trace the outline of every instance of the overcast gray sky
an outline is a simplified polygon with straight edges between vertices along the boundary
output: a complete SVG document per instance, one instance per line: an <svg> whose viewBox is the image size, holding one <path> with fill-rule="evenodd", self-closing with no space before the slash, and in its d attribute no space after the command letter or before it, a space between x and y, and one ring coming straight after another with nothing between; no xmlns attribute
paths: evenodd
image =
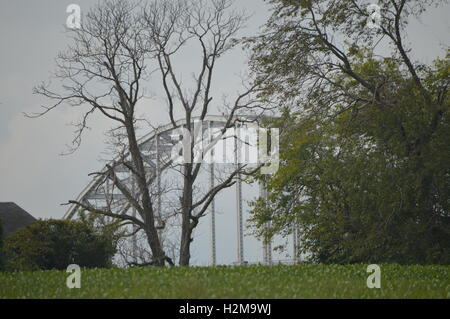
<svg viewBox="0 0 450 319"><path fill-rule="evenodd" d="M45 100L32 94L32 88L41 81L48 79L51 71L55 69L54 59L59 50L65 49L69 41L64 33L64 24L68 15L65 10L70 3L77 3L85 13L97 1L81 0L62 1L58 0L0 0L0 7L0 104L0 201L13 201L38 218L61 218L67 208L59 205L76 197L89 181L88 173L101 168L99 160L105 147L103 131L108 128L108 122L97 116L91 124L92 130L87 133L79 150L74 154L67 156L58 155L67 150L65 145L71 142L73 129L69 124L79 118L80 114L76 111L62 107L39 119L25 118L22 113L36 111ZM416 58L428 63L443 53L443 47L449 44L449 25L450 7L448 4L437 8L433 8L422 17L421 21L415 21L409 28L409 39ZM225 200L219 201L218 208L223 214L219 216L218 245L218 262L227 263L235 261L234 220L235 204ZM245 67L246 56L242 51L237 51L222 59L214 89L217 94L234 93L239 87L238 75ZM235 6L245 8L253 14L243 35L253 35L265 21L269 14L266 6L262 0L237 0ZM208 253L200 253L206 246L208 231L203 225L195 241L194 257L198 264L206 264L209 260ZM260 256L257 242L248 238L248 259L254 260ZM154 117L158 124L168 121L164 112L155 112ZM192 57L187 55L182 62L189 66ZM161 101L157 99L147 102L156 105Z"/></svg>

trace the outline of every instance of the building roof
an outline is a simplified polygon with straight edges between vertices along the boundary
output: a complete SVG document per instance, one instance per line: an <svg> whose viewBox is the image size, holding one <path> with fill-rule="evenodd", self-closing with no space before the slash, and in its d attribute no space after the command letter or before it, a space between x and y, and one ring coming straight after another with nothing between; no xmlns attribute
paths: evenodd
<svg viewBox="0 0 450 319"><path fill-rule="evenodd" d="M1 203L0 201L0 219L2 223L3 232L3 236L5 237L13 233L19 229L28 225L36 221L36 219L31 215L16 204L12 202L7 202Z"/></svg>

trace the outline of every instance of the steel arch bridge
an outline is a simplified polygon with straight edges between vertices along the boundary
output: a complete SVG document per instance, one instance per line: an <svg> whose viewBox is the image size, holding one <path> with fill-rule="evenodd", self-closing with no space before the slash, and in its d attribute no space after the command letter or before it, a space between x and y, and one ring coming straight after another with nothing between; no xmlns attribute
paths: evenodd
<svg viewBox="0 0 450 319"><path fill-rule="evenodd" d="M145 168L153 177L148 184L155 184L156 192L155 191L156 220L161 216L163 203L160 197L161 189L162 170L164 169L164 163L168 163L171 156L173 147L177 143L171 138L175 135L175 131L186 124L186 119L181 119L175 122L176 127L172 123L155 129L138 140L138 144L146 166ZM105 208L105 204L116 214L124 214L131 210L131 214L135 217L137 212L128 202L123 194L114 189L108 179L101 175L96 175L77 197L75 201L98 209ZM243 195L241 178L237 177L235 185L236 197L236 260L235 264L246 264L244 258L245 249L244 244ZM301 261L297 252L298 242L298 230L294 228L292 239L292 256L291 260L276 261L272 260L272 241L262 241L262 263L269 265L280 262L287 263L296 263ZM216 265L217 261L216 232L216 214L215 201L213 200L209 208L210 255L211 265ZM203 130L212 129L223 129L228 117L209 115L202 120ZM133 195L138 196L134 193L135 187L132 175L126 167L119 165L113 169L117 175L122 174L121 182L128 186L133 191ZM75 219L81 208L78 204L72 204L67 211L63 218L68 220ZM215 179L214 164L209 164L208 174L209 187L213 188ZM246 126L250 122L254 122L254 117L238 118L242 126ZM259 189L259 197L267 198L267 192L260 182ZM200 117L193 117L191 122L199 121ZM136 249L135 242L132 249ZM105 165L105 172L108 165Z"/></svg>

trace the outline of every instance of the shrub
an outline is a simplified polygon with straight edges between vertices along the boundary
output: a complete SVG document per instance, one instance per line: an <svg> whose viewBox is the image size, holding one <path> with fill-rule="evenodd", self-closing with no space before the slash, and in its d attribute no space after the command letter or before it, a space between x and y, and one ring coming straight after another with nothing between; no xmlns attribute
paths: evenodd
<svg viewBox="0 0 450 319"><path fill-rule="evenodd" d="M93 267L108 267L112 265L112 258L115 253L115 242L111 236L107 236L97 231L84 223L77 221L53 220L40 220L7 237L4 243L4 252L6 259L6 269L19 271L24 270L33 270L66 269L69 264L76 264L82 267L92 268Z"/></svg>

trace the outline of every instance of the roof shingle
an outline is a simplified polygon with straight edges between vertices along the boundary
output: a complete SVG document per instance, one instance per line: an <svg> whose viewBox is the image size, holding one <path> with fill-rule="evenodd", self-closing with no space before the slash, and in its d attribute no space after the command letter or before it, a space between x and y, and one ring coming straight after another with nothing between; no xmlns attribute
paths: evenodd
<svg viewBox="0 0 450 319"><path fill-rule="evenodd" d="M19 229L28 225L36 221L36 219L31 215L16 204L12 202L5 202L0 204L0 219L2 222L3 232L3 236L7 236L13 233Z"/></svg>

